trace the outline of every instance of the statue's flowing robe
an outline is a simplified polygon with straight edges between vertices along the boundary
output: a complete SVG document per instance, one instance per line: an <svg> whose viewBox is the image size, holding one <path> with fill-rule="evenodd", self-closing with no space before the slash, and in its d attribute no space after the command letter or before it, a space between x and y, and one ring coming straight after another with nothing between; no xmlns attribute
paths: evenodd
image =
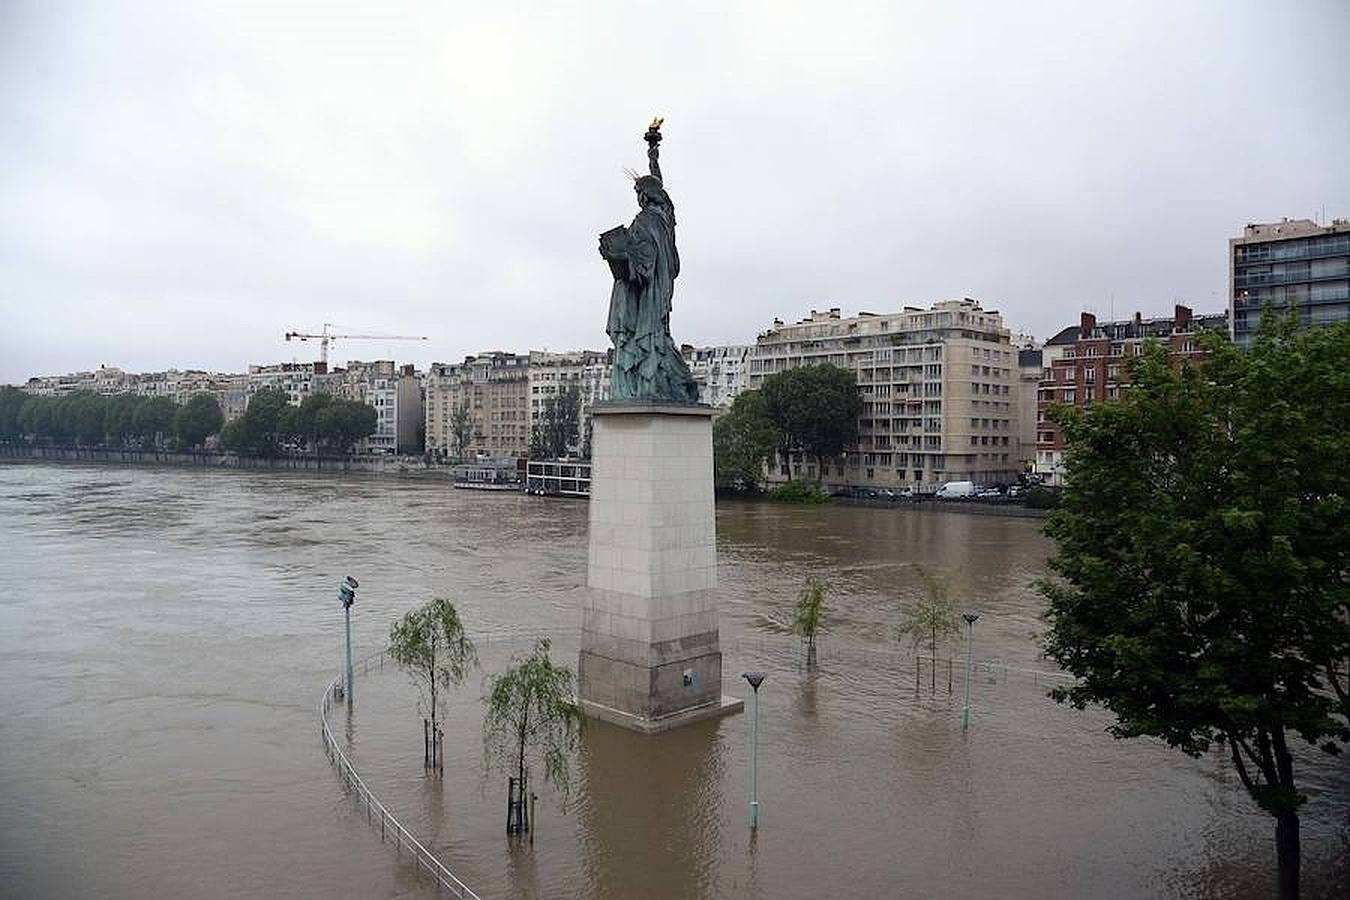
<svg viewBox="0 0 1350 900"><path fill-rule="evenodd" d="M679 272L679 258L675 243L673 219L665 209L653 204L643 208L629 226L625 268L619 265L612 290L606 331L616 346L610 395L615 399L648 399L671 402L698 403L698 390L669 332L669 320L675 280Z"/></svg>

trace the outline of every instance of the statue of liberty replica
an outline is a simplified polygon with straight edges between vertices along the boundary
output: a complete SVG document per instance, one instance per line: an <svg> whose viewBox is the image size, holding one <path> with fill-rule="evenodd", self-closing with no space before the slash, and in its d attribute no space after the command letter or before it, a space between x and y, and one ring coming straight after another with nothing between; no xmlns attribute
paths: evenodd
<svg viewBox="0 0 1350 900"><path fill-rule="evenodd" d="M586 592L582 593L577 695L584 714L645 734L657 734L693 722L741 710L743 701L723 694L716 577L717 568L712 439L712 407L698 403L698 389L668 329L672 297L680 263L675 241L675 214L659 165L660 118L645 132L650 170L648 175L632 175L640 210L630 225L600 235L600 252L611 268L613 283L606 330L615 345L610 400L591 407L593 433Z"/></svg>
<svg viewBox="0 0 1350 900"><path fill-rule="evenodd" d="M673 203L665 188L659 164L662 119L654 119L643 137L648 146L649 175L633 176L639 211L630 226L615 228L600 235L600 253L609 264L614 278L606 330L615 347L611 388L612 400L639 400L662 403L697 404L699 391L670 333L669 321L675 282L680 266L675 240L675 215Z"/></svg>

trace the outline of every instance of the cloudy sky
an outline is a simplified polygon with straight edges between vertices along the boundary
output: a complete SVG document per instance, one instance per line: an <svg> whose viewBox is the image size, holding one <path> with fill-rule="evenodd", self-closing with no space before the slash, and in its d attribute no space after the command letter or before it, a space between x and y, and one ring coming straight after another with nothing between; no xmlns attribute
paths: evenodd
<svg viewBox="0 0 1350 900"><path fill-rule="evenodd" d="M636 212L623 168L643 166L642 129L654 113L666 116L663 169L678 210L682 263L671 330L684 343L748 342L775 317L797 318L813 308L883 311L970 295L1042 339L1090 308L1103 315L1168 314L1175 299L1206 311L1224 308L1227 240L1249 221L1350 214L1350 79L1345 78L1350 2L983 3L425 3L0 3L0 382L109 364L138 371L187 366L239 371L252 362L318 358L315 344L285 344L282 333L335 323L342 330L428 336L426 343L353 341L335 346L334 359L454 360L483 349L602 348L609 279L595 236Z"/></svg>

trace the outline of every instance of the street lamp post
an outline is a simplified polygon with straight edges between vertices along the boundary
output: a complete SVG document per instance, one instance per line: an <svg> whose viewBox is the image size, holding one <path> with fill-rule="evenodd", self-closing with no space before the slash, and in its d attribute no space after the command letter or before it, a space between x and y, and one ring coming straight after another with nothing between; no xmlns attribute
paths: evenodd
<svg viewBox="0 0 1350 900"><path fill-rule="evenodd" d="M351 704L353 700L353 668L351 640L350 610L355 600L355 592L359 584L356 579L349 575L338 585L338 596L344 608L345 634L345 686L347 703Z"/></svg>
<svg viewBox="0 0 1350 900"><path fill-rule="evenodd" d="M973 624L979 619L979 614L964 613L963 617L968 626L964 702L962 725L963 731L968 729L970 714L971 678L972 660Z"/></svg>
<svg viewBox="0 0 1350 900"><path fill-rule="evenodd" d="M754 690L751 731L751 789L749 805L749 824L752 829L756 829L758 817L757 774L758 711L758 691L767 674L761 671L743 672L743 676Z"/></svg>

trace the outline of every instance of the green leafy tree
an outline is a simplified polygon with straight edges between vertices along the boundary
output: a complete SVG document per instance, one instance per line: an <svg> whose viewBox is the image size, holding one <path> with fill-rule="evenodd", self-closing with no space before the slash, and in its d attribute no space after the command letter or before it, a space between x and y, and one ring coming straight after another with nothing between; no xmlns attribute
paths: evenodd
<svg viewBox="0 0 1350 900"><path fill-rule="evenodd" d="M738 395L727 412L717 418L713 425L713 441L715 482L720 485L740 484L758 487L764 482L766 465L770 462L783 443L783 435L768 413L764 394L758 390L747 390Z"/></svg>
<svg viewBox="0 0 1350 900"><path fill-rule="evenodd" d="M824 583L814 576L809 576L796 600L792 625L792 631L807 643L807 660L808 666L814 665L816 660L816 639L823 621L826 596L826 589Z"/></svg>
<svg viewBox="0 0 1350 900"><path fill-rule="evenodd" d="M174 430L180 442L187 447L197 447L203 444L210 435L218 433L224 424L224 415L216 398L212 394L200 393L191 397L188 402L179 408L175 415Z"/></svg>
<svg viewBox="0 0 1350 900"><path fill-rule="evenodd" d="M431 720L432 734L436 733L441 704L439 691L460 685L469 671L478 665L475 645L467 636L458 613L452 602L444 598L436 598L422 606L409 612L391 626L387 652L390 658L403 667L419 691L421 702L420 711Z"/></svg>
<svg viewBox="0 0 1350 900"><path fill-rule="evenodd" d="M298 406L291 406L282 414L279 425L279 432L282 440L286 442L298 443L311 452L318 451L325 440L328 423L325 414L335 400L329 393L311 393L305 397Z"/></svg>
<svg viewBox="0 0 1350 900"><path fill-rule="evenodd" d="M12 387L2 387L0 391L0 441L11 442L19 440L23 434L19 420L20 411L29 397L27 393L20 389Z"/></svg>
<svg viewBox="0 0 1350 900"><path fill-rule="evenodd" d="M29 396L20 408L17 421L19 429L23 434L32 436L41 443L51 439L54 424L55 405L53 398L34 396Z"/></svg>
<svg viewBox="0 0 1350 900"><path fill-rule="evenodd" d="M483 729L485 759L488 764L515 775L523 827L528 830L523 804L530 778L532 757L542 765L544 782L553 784L565 801L569 792L569 758L575 750L581 725L580 711L574 700L574 674L570 668L553 664L549 655L550 643L546 638L537 641L530 656L516 660L505 672L492 676L488 695L484 698L487 708Z"/></svg>
<svg viewBox="0 0 1350 900"><path fill-rule="evenodd" d="M77 392L68 399L71 415L72 429L77 443L86 446L94 446L104 444L106 437L104 427L108 398L91 392Z"/></svg>
<svg viewBox="0 0 1350 900"><path fill-rule="evenodd" d="M858 418L862 410L862 402L854 372L829 364L795 368L766 377L761 389L767 414L785 438L785 447L799 450L815 458L817 483L823 477L826 461L839 455L847 448L856 444L858 436ZM786 448L783 455L787 466Z"/></svg>
<svg viewBox="0 0 1350 900"><path fill-rule="evenodd" d="M112 397L106 407L104 428L109 440L119 446L125 447L136 438L136 412L146 398L124 393Z"/></svg>
<svg viewBox="0 0 1350 900"><path fill-rule="evenodd" d="M276 456L287 428L291 427L287 411L290 406L288 395L279 389L268 387L259 390L250 397L243 415L228 427L222 437L222 442L230 449L240 453L264 456Z"/></svg>
<svg viewBox="0 0 1350 900"><path fill-rule="evenodd" d="M1065 434L1067 476L1060 503L1045 528L1057 546L1049 565L1059 577L1042 585L1049 600L1046 652L1077 679L1053 696L1078 708L1098 703L1114 714L1116 737L1154 736L1194 757L1216 746L1225 748L1240 781L1260 808L1275 818L1279 896L1291 900L1299 891L1299 810L1305 799L1297 787L1294 741L1301 740L1333 754L1349 739L1345 664L1350 652L1350 324L1296 331L1291 322L1267 315L1252 350L1243 354L1218 335L1203 335L1204 367L1173 364L1165 347L1151 343L1130 367L1131 391L1121 402L1054 412Z"/></svg>
<svg viewBox="0 0 1350 900"><path fill-rule="evenodd" d="M466 399L452 409L449 420L450 434L454 457L462 460L467 454L473 434L474 425L469 401Z"/></svg>
<svg viewBox="0 0 1350 900"><path fill-rule="evenodd" d="M144 442L157 446L162 442L164 437L172 433L178 406L167 398L157 397L155 398L143 398L144 402L137 407L134 414L134 428Z"/></svg>
<svg viewBox="0 0 1350 900"><path fill-rule="evenodd" d="M930 653L931 684L929 689L936 693L936 651L939 644L961 633L957 607L953 598L949 578L929 571L921 566L915 564L914 569L920 580L922 589L919 597L904 610L901 624L897 632L901 638L908 637L916 650L926 642Z"/></svg>
<svg viewBox="0 0 1350 900"><path fill-rule="evenodd" d="M373 434L378 426L378 414L374 408L362 402L342 399L335 399L317 417L324 443L339 454L349 454L357 442Z"/></svg>
<svg viewBox="0 0 1350 900"><path fill-rule="evenodd" d="M530 455L539 458L565 458L577 444L579 437L581 400L578 388L573 385L559 393L544 400L539 420L533 428L531 434Z"/></svg>

